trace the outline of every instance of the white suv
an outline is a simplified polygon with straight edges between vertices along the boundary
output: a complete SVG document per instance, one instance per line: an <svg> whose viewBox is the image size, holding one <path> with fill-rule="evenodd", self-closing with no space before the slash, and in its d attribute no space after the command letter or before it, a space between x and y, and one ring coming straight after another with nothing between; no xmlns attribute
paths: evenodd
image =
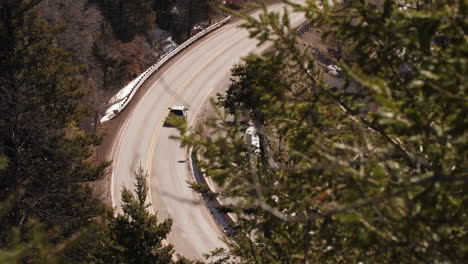
<svg viewBox="0 0 468 264"><path fill-rule="evenodd" d="M170 114L172 114L176 116L181 116L179 117L187 118L187 116L188 108L186 106L182 106L178 105L179 106L174 106L169 108L170 110Z"/></svg>

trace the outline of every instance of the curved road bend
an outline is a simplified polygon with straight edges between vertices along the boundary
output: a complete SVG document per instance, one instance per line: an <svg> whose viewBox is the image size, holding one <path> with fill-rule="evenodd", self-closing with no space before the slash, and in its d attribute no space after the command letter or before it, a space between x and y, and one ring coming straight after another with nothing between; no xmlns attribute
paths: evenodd
<svg viewBox="0 0 468 264"><path fill-rule="evenodd" d="M171 216L174 222L168 241L174 245L177 253L192 259L201 259L202 255L218 247L226 247L220 239L222 233L197 193L193 192L186 183L190 176L186 162L186 150L179 147L179 143L168 138L177 131L173 128L162 127L169 105L185 105L189 107L188 122L192 122L198 109L215 88L224 85L229 79L231 67L250 52L262 52L267 46L257 47L257 40L249 39L247 30L238 28L242 21L232 24L228 24L199 42L196 48L176 59L177 61L157 80L152 85L141 99L122 126L120 136L115 140L114 145L111 191L113 204L120 210L120 192L123 185L133 189L135 169L141 164L150 174L150 197L153 208L158 214L159 220ZM291 25L297 26L305 20L303 14L291 14ZM284 4L275 4L269 8L278 11L283 10Z"/></svg>

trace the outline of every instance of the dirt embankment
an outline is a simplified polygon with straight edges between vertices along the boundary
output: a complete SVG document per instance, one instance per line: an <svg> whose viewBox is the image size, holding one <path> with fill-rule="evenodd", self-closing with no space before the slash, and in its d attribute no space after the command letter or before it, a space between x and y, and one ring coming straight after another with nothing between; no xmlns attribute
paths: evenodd
<svg viewBox="0 0 468 264"><path fill-rule="evenodd" d="M64 26L64 30L57 36L56 42L57 46L69 52L72 58L72 62L80 69L76 77L82 81L82 86L89 91L89 95L84 99L84 103L90 107L91 115L80 124L83 129L88 130L94 129L98 123L99 115L105 110L107 101L115 92L121 88L136 75L143 71L157 59L157 54L148 39L138 34L130 42L123 42L116 39L108 21L103 15L101 8L95 1L85 0L43 0L38 6L42 16L49 24Z"/></svg>

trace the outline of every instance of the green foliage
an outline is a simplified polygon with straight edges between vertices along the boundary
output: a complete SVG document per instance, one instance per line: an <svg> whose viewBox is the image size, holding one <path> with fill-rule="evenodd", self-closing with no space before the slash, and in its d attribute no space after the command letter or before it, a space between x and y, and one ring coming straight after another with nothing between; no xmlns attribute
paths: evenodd
<svg viewBox="0 0 468 264"><path fill-rule="evenodd" d="M115 213L109 212L103 224L99 226L95 247L90 250L87 260L89 263L104 264L114 263L123 264L154 264L158 263L165 264L200 264L203 262L191 261L179 255L174 257L174 247L166 241L167 236L171 230L172 223L172 219L167 219L160 223L158 221L158 217L149 210L151 204L146 201L149 189L147 181L149 174L139 167L135 174L135 186L134 193L125 187L123 187L121 201L121 205L122 213Z"/></svg>
<svg viewBox="0 0 468 264"><path fill-rule="evenodd" d="M172 223L172 219L167 219L161 223L158 223L158 217L149 212L150 204L146 202L148 191L148 186L147 181L148 175L140 166L135 174L135 194L123 186L122 197L122 209L123 213L111 218L105 239L101 243L104 248L98 252L100 261L95 263L174 263L172 257L174 250L172 245L167 245L164 241L170 231Z"/></svg>
<svg viewBox="0 0 468 264"><path fill-rule="evenodd" d="M55 37L61 28L51 27L38 18L37 12L34 8L39 1L3 1L0 5L0 71L0 113L0 154L8 161L7 166L0 171L0 202L21 189L25 193L13 201L10 210L1 218L0 247L6 248L31 244L38 245L35 241L36 227L35 222L40 223L41 228L47 231L47 239L55 247L70 239L84 228L93 224L93 218L103 213L103 206L91 193L89 187L85 183L100 178L107 164L92 164L90 160L92 153L91 147L100 141L96 135L88 134L76 127L76 123L87 113L80 100L86 92L75 77L76 69L71 66L69 55L55 46ZM82 257L77 255L70 256L60 249L54 257L67 259L68 264L78 260ZM19 235L13 239L9 234L10 229ZM34 255L28 254L28 260L34 262Z"/></svg>
<svg viewBox="0 0 468 264"><path fill-rule="evenodd" d="M201 194L205 197L209 199L213 199L216 198L217 194L211 191L207 184L201 184L194 182L192 182L187 184L191 185L190 186L190 188L197 192Z"/></svg>
<svg viewBox="0 0 468 264"><path fill-rule="evenodd" d="M20 231L17 229L10 230L9 237L11 241L9 247L0 249L0 262L6 264L24 263L23 261L28 258L30 262L39 263L55 263L56 259L53 245L50 242L48 238L49 234L42 229L37 222L31 221L30 224L28 236L30 237L30 241L24 242L21 238Z"/></svg>
<svg viewBox="0 0 468 264"><path fill-rule="evenodd" d="M324 29L324 37L340 42L347 54L339 64L344 71L344 87L333 88L323 81L321 72L307 48L300 48L298 38L290 27L288 16L266 11L257 19L246 16L244 26L261 42L271 41L276 49L282 51L276 56L248 56L244 65L233 68L234 82L220 102L232 116L218 111L216 116L193 130L182 127L181 144L194 147L202 157L198 165L224 189L219 195L239 201L233 209L237 216L236 236L231 246L232 261L239 257L245 263L460 263L468 257L467 212L467 99L466 61L468 45L466 41L467 7L463 1L418 1L416 9L401 9L392 1L386 1L381 9L365 1L346 1L345 5L331 5L326 1L311 1L305 6L291 4L296 10L304 13L312 27ZM260 153L245 137L245 127L239 123L242 110L259 113L249 116L260 138ZM357 87L352 93L349 87Z"/></svg>
<svg viewBox="0 0 468 264"><path fill-rule="evenodd" d="M232 70L231 84L225 95L218 94L218 104L222 106L232 114L242 111L247 111L251 117L256 120L262 120L263 118L262 109L264 109L264 104L268 103L268 99L261 97L265 94L264 91L277 92L281 93L288 88L287 87L279 73L284 69L284 65L279 63L266 65L261 63L262 58L253 56L245 58L246 64L242 65L236 65Z"/></svg>
<svg viewBox="0 0 468 264"><path fill-rule="evenodd" d="M148 209L150 205L146 203L147 194L148 190L148 186L146 181L148 174L140 167L136 173L136 181L135 188L136 198L130 191L124 187L122 194L122 205L123 215L118 216L113 224L113 228L116 232L116 239L120 245L123 245L122 253L125 259L130 263L169 263L171 259L173 251L172 246L164 246L161 240L165 239L170 230L172 223L172 219L166 219L163 223L159 224L156 216L150 214Z"/></svg>
<svg viewBox="0 0 468 264"><path fill-rule="evenodd" d="M55 230L46 230L43 224L33 219L28 222L25 230L28 230L25 234L17 227L13 227L8 230L5 230L8 238L8 244L4 247L0 248L0 263L10 264L23 263L27 260L30 263L57 263L57 255L69 246L69 244L79 238L79 234L76 234L66 240L63 240L58 243L54 243L51 239ZM12 194L5 200L0 203L0 223L3 223L8 215L14 207L16 202L24 195L24 191L19 191ZM22 239L25 235L27 239Z"/></svg>
<svg viewBox="0 0 468 264"><path fill-rule="evenodd" d="M2 170L6 169L6 168L8 165L8 158L6 156L2 155L0 155L0 170Z"/></svg>

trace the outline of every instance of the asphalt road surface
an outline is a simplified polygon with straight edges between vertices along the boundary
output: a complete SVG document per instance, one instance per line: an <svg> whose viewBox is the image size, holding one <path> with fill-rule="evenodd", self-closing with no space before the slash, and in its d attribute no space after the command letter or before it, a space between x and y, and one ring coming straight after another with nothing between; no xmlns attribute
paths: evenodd
<svg viewBox="0 0 468 264"><path fill-rule="evenodd" d="M176 57L174 62L151 86L133 109L124 123L114 144L111 191L113 205L120 211L120 192L123 185L133 189L135 169L141 164L150 174L150 197L153 212L157 212L160 220L172 216L174 223L167 241L174 244L177 253L192 259L201 259L202 255L218 247L226 247L221 239L222 233L198 194L193 192L185 182L192 179L186 160L187 150L180 147L178 143L168 138L177 133L176 129L163 127L164 120L168 113L168 107L175 105L184 105L189 108L188 123L192 122L203 104L215 89L226 85L229 79L231 67L250 52L262 52L267 46L257 47L257 40L249 39L247 30L238 28L241 21L224 26L201 40L190 51ZM305 20L303 14L291 14L291 25L297 26ZM269 8L279 11L283 9L283 4L275 4Z"/></svg>

